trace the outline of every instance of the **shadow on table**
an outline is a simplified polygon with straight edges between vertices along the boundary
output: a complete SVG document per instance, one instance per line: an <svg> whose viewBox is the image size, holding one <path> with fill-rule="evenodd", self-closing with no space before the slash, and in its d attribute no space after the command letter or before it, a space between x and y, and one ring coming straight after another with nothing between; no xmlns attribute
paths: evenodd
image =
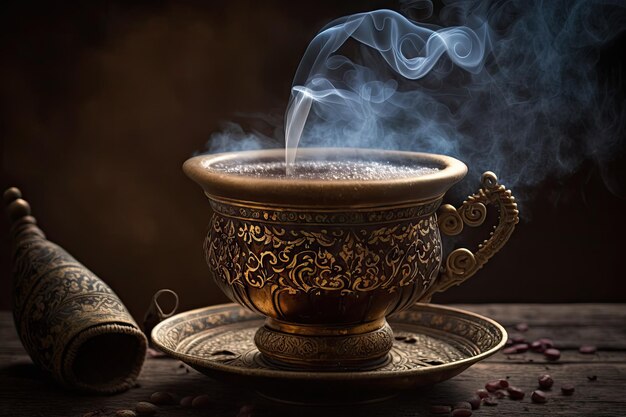
<svg viewBox="0 0 626 417"><path fill-rule="evenodd" d="M116 395L92 395L66 390L58 385L31 363L21 362L0 368L0 376L3 381L5 400L0 408L0 416L79 416L104 417L114 416L118 409L133 409L138 401L147 401L152 393L158 391L170 392L179 397L206 394L211 398L211 405L202 409L184 408L178 405L161 406L157 415L168 416L259 417L307 417L311 416L346 417L430 416L429 407L433 404L451 404L468 399L468 392L452 380L430 387L403 393L384 401L357 404L317 405L312 404L300 405L281 403L264 398L253 392L237 385L223 383L181 366L180 362L172 360L159 361L159 367L151 366L139 379L137 386L126 392Z"/></svg>

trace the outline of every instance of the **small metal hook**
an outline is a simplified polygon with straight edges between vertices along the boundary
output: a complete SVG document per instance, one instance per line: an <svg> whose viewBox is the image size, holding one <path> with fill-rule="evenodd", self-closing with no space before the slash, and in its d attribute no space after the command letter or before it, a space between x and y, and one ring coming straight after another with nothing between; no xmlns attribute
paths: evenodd
<svg viewBox="0 0 626 417"><path fill-rule="evenodd" d="M174 315L178 309L179 303L179 297L175 291L168 289L161 289L154 294L150 304L144 316L143 325L144 332L150 342L150 347L155 348L152 344L151 335L152 329L159 323L165 319ZM164 312L159 300L165 294L170 294L174 300L174 306L168 313Z"/></svg>
<svg viewBox="0 0 626 417"><path fill-rule="evenodd" d="M160 321L170 317L175 314L178 308L179 304L179 298L176 292L172 290L168 289L161 289L155 293L152 299L152 304L157 311ZM174 306L169 313L164 313L162 308L158 301L159 297L164 294L171 294L174 298Z"/></svg>

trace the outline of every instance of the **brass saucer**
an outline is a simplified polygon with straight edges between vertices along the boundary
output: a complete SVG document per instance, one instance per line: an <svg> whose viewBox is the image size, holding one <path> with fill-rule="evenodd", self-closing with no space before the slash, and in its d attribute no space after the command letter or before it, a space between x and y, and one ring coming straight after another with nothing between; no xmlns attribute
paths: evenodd
<svg viewBox="0 0 626 417"><path fill-rule="evenodd" d="M152 341L163 351L211 377L244 386L266 397L285 402L302 403L345 403L382 400L405 390L441 382L460 373L473 364L495 353L504 345L507 335L503 327L491 319L463 310L431 304L416 304L409 309L388 318L395 337L388 363L375 370L348 372L320 371L316 372L278 369L265 361L254 344L254 334L263 323L264 318L233 304L223 304L181 313L158 324L152 332Z"/></svg>

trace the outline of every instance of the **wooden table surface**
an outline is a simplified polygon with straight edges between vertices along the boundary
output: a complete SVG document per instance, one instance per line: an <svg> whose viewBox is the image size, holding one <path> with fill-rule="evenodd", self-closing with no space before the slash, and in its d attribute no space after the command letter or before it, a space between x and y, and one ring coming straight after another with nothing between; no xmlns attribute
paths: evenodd
<svg viewBox="0 0 626 417"><path fill-rule="evenodd" d="M553 339L562 352L561 359L555 362L546 361L540 353L527 353L508 356L501 352L473 366L457 377L429 388L404 393L391 400L374 404L340 407L299 407L276 404L235 387L225 385L184 367L177 360L148 358L136 387L124 393L112 396L96 396L67 392L52 383L34 367L20 344L9 312L0 312L0 416L113 416L118 409L133 409L138 401L147 400L154 391L167 391L177 395L208 394L213 400L213 405L202 409L184 408L180 406L160 406L157 416L300 416L430 416L430 404L452 404L472 397L475 391L490 380L508 378L510 383L526 391L526 397L520 401L501 399L496 407L481 406L472 416L626 416L626 304L571 304L565 305L491 304L457 306L495 319L506 327L510 336L520 334L530 341L544 336ZM556 380L545 404L533 404L529 396L537 386L537 377L547 372ZM597 354L585 355L578 352L578 347L584 344L597 345ZM560 386L566 383L575 384L575 392L571 397L560 394ZM523 333L515 331L515 324L522 322L529 324L529 330Z"/></svg>

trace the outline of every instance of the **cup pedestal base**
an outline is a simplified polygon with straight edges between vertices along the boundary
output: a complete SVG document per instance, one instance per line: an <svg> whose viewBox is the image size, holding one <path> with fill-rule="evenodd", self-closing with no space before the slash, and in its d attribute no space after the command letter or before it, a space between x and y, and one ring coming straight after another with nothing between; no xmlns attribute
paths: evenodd
<svg viewBox="0 0 626 417"><path fill-rule="evenodd" d="M354 371L375 369L385 365L389 362L389 352L393 344L393 332L385 320L349 328L331 328L320 326L301 326L282 324L268 318L264 326L258 329L255 335L255 344L266 361L277 368L320 371L349 370Z"/></svg>

